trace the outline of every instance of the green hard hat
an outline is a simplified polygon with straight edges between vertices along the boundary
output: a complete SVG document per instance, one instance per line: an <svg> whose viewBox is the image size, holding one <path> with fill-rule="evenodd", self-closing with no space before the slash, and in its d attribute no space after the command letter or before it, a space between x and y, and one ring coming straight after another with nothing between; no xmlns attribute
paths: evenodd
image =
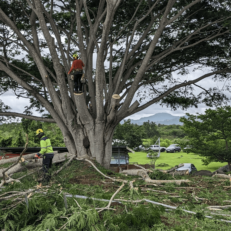
<svg viewBox="0 0 231 231"><path fill-rule="evenodd" d="M73 58L78 58L78 55L77 54L73 54Z"/></svg>

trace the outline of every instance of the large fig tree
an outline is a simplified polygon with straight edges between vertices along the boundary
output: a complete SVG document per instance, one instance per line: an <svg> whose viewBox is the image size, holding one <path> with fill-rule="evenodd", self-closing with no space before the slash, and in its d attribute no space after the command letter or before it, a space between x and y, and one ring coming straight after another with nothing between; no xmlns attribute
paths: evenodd
<svg viewBox="0 0 231 231"><path fill-rule="evenodd" d="M157 103L165 104L173 108L195 106L202 102L212 105L228 98L217 88L205 88L200 86L200 81L206 78L225 82L230 76L230 1L226 0L96 0L11 0L1 0L0 5L0 23L1 27L0 40L2 51L0 58L1 93L12 89L17 97L25 97L30 99L30 103L23 113L12 112L2 105L0 116L5 118L12 116L57 123L62 132L66 146L70 152L81 156L86 154L95 157L97 161L105 167L109 167L112 151L112 138L115 127L121 120L150 106ZM76 51L85 64L85 75L88 81L85 93L79 96L73 94L73 82L67 74L71 66L72 56ZM207 72L202 76L198 76L187 82L184 75L190 66L201 68L206 68ZM83 144L84 137L88 137L90 144L90 149L86 149ZM30 111L35 108L40 112L42 117L33 116ZM177 70L179 74L177 78L171 74ZM199 93L195 94L194 88L199 88ZM115 97L112 95L120 95L119 99ZM42 114L46 110L46 114Z"/></svg>

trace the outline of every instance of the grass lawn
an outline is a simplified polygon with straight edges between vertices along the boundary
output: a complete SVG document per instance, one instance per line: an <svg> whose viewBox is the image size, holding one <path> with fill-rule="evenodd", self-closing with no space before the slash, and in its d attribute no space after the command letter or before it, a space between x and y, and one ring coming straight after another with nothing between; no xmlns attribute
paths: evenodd
<svg viewBox="0 0 231 231"><path fill-rule="evenodd" d="M188 154L184 152L172 153L161 152L160 156L156 162L156 166L157 165L161 163L165 163L169 165L170 166L164 167L156 167L158 170L158 168L163 169L168 169L177 165L181 163L193 163L196 167L198 171L201 170L208 170L212 172L221 167L225 165L227 165L227 163L215 162L210 163L208 166L202 165L203 163L200 156L190 153ZM150 164L151 159L147 158L146 155L148 155L144 152L136 152L134 153L129 153L129 158L130 156L129 162L136 162L139 164Z"/></svg>

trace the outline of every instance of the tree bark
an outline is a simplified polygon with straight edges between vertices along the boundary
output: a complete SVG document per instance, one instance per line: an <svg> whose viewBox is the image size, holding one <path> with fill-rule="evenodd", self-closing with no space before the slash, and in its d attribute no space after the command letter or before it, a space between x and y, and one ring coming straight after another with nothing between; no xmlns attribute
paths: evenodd
<svg viewBox="0 0 231 231"><path fill-rule="evenodd" d="M229 171L231 171L231 162L228 162Z"/></svg>
<svg viewBox="0 0 231 231"><path fill-rule="evenodd" d="M231 176L223 174L216 174L211 177L216 177L221 178L230 179L231 177Z"/></svg>

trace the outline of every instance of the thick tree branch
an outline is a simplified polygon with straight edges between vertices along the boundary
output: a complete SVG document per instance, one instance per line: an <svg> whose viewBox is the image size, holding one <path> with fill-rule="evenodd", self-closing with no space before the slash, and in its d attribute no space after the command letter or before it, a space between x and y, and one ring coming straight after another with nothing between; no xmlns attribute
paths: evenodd
<svg viewBox="0 0 231 231"><path fill-rule="evenodd" d="M46 122L52 123L56 123L54 119L44 118L35 116L31 116L24 114L13 112L0 112L0 116L6 116L19 117L28 119L37 121Z"/></svg>
<svg viewBox="0 0 231 231"><path fill-rule="evenodd" d="M43 15L42 5L40 1L38 0L34 0L35 2L36 9L33 8L39 20L40 25L49 48L49 50L53 60L54 68L57 77L57 81L60 87L60 91L62 99L62 106L63 112L68 120L73 120L74 116L71 106L70 99L68 95L68 92L64 77L63 68L60 64L58 55L55 49L54 40L54 39L50 34L46 24L45 19ZM51 89L53 88L48 88Z"/></svg>
<svg viewBox="0 0 231 231"><path fill-rule="evenodd" d="M167 25L171 23L181 16L183 13L184 12L191 7L197 3L201 1L202 0L196 0L186 6L181 10L173 17L169 20L168 20L166 25ZM170 1L172 0L168 0Z"/></svg>
<svg viewBox="0 0 231 231"><path fill-rule="evenodd" d="M103 58L107 40L114 16L115 12L121 1L121 0L116 1L112 0L108 0L107 3L107 13L103 28L103 29L100 48L98 54L96 66L96 104L97 120L99 121L103 121L104 115L103 96L103 92L101 88L101 86L103 86L105 80L103 71L104 69L104 60Z"/></svg>
<svg viewBox="0 0 231 231"><path fill-rule="evenodd" d="M149 106L160 101L162 99L168 95L172 92L182 87L188 86L196 83L210 76L218 74L227 73L231 73L231 69L225 68L227 69L224 69L217 71L206 74L194 80L188 81L184 81L186 82L177 85L171 88L159 96L153 99L147 103L143 105L142 106L137 108L132 114L139 112L139 111L143 110ZM130 114L129 114L125 116L127 116L132 115Z"/></svg>

